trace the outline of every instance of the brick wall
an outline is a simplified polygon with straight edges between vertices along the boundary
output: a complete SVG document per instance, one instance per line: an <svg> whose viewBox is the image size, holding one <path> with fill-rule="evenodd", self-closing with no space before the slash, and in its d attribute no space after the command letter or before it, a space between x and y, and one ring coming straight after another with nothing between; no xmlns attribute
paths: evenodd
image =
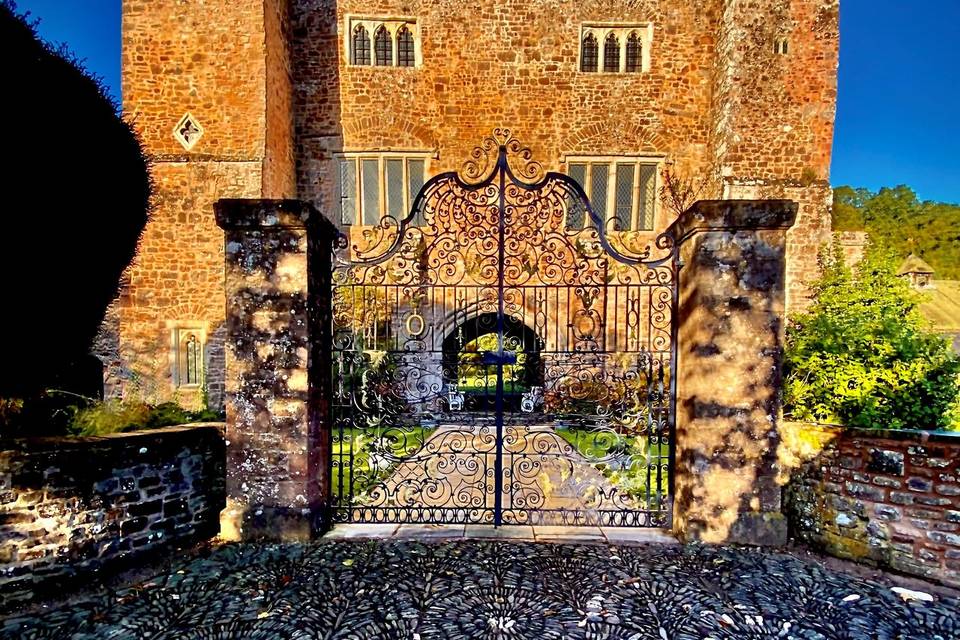
<svg viewBox="0 0 960 640"><path fill-rule="evenodd" d="M807 425L791 425L806 434L807 439L833 438L818 455L793 472L786 494L792 535L831 554L939 581L960 587L960 434L927 434L904 432L843 431Z"/></svg>
<svg viewBox="0 0 960 640"><path fill-rule="evenodd" d="M94 438L47 438L32 440L0 441L0 599L5 606L56 590L68 582L88 579L92 571L117 569L146 554L216 536L219 529L219 515L225 504L224 471L224 443L220 425L200 425Z"/></svg>

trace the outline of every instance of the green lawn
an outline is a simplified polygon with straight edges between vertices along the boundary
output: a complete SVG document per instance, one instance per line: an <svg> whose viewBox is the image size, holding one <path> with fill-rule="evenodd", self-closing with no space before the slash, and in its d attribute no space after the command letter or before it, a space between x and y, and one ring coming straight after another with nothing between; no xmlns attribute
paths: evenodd
<svg viewBox="0 0 960 640"><path fill-rule="evenodd" d="M406 458L417 452L429 438L435 429L416 426L409 427L377 428L364 429L356 428L335 431L332 452L334 463L341 466L334 468L332 489L335 496L344 498L350 494L357 495L367 490L388 477L398 462L393 461L375 468L371 464L371 449L377 445L377 441L386 440L386 451L379 451L380 456L391 458Z"/></svg>
<svg viewBox="0 0 960 640"><path fill-rule="evenodd" d="M556 433L573 447L607 477L611 482L636 500L650 501L652 509L657 507L655 503L658 487L660 495L666 495L668 488L668 474L665 469L660 472L659 483L657 476L657 464L666 468L670 453L670 444L663 443L650 446L647 436L617 434L606 431L563 427L554 429ZM614 468L602 459L618 452L630 457L632 464L625 468ZM648 491L653 494L648 496Z"/></svg>

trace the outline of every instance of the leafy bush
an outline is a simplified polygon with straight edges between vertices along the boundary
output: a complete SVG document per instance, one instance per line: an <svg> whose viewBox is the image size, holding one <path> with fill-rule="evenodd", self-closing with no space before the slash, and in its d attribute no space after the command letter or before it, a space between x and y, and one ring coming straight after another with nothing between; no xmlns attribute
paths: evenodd
<svg viewBox="0 0 960 640"><path fill-rule="evenodd" d="M189 411L172 402L150 405L140 402L107 401L94 403L91 406L77 410L70 427L71 435L90 436L157 428L200 422L209 422L221 420L222 416L209 410Z"/></svg>
<svg viewBox="0 0 960 640"><path fill-rule="evenodd" d="M944 339L929 332L918 308L920 298L904 280L895 276L897 260L890 250L870 245L863 260L852 270L846 266L839 244L821 253L822 276L814 285L815 300L808 312L795 318L787 332L785 411L795 419L834 423L855 427L891 429L946 429L956 427L956 409L960 363Z"/></svg>

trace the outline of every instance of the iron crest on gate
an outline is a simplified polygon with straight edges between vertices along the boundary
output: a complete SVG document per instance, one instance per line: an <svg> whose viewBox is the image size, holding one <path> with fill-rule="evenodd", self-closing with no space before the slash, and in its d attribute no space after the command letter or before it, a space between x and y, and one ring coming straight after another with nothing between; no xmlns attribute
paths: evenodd
<svg viewBox="0 0 960 640"><path fill-rule="evenodd" d="M425 183L404 220L385 217L378 226L348 227L336 250L333 279L334 422L332 429L332 514L336 522L547 524L622 526L668 526L671 516L671 478L677 259L673 239L663 234L651 241L636 233L615 231L592 209L580 184L566 175L545 171L507 130L497 130L474 151L462 171L440 174Z"/></svg>

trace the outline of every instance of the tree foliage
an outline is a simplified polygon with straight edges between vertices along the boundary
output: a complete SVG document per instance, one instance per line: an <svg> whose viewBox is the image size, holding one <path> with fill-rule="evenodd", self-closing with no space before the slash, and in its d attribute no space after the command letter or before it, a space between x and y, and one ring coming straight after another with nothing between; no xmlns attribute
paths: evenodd
<svg viewBox="0 0 960 640"><path fill-rule="evenodd" d="M55 49L38 38L33 25L17 14L13 3L0 1L0 62L4 83L4 142L8 162L0 174L4 190L4 232L0 236L0 270L4 288L5 313L1 315L6 357L0 378L0 396L27 397L52 387L63 387L82 363L89 363L89 350L108 305L115 296L122 271L133 258L140 233L146 224L150 191L147 163L137 138L102 87L65 48ZM99 369L90 370L95 380Z"/></svg>
<svg viewBox="0 0 960 640"><path fill-rule="evenodd" d="M869 232L871 237L881 239L902 259L911 253L920 256L936 270L936 277L942 279L960 279L960 205L919 200L909 187L903 185L893 188L883 188L876 192L848 186L837 187L834 191L833 228L838 231L860 230Z"/></svg>
<svg viewBox="0 0 960 640"><path fill-rule="evenodd" d="M844 424L856 427L892 429L943 429L955 427L953 410L958 399L960 363L944 339L928 331L918 308L919 297L904 280L895 276L898 259L894 251L875 245L868 246L864 259L852 270L845 264L841 247L837 244L821 253L822 277L813 285L815 300L809 311L793 319L787 335L785 411L795 419Z"/></svg>

